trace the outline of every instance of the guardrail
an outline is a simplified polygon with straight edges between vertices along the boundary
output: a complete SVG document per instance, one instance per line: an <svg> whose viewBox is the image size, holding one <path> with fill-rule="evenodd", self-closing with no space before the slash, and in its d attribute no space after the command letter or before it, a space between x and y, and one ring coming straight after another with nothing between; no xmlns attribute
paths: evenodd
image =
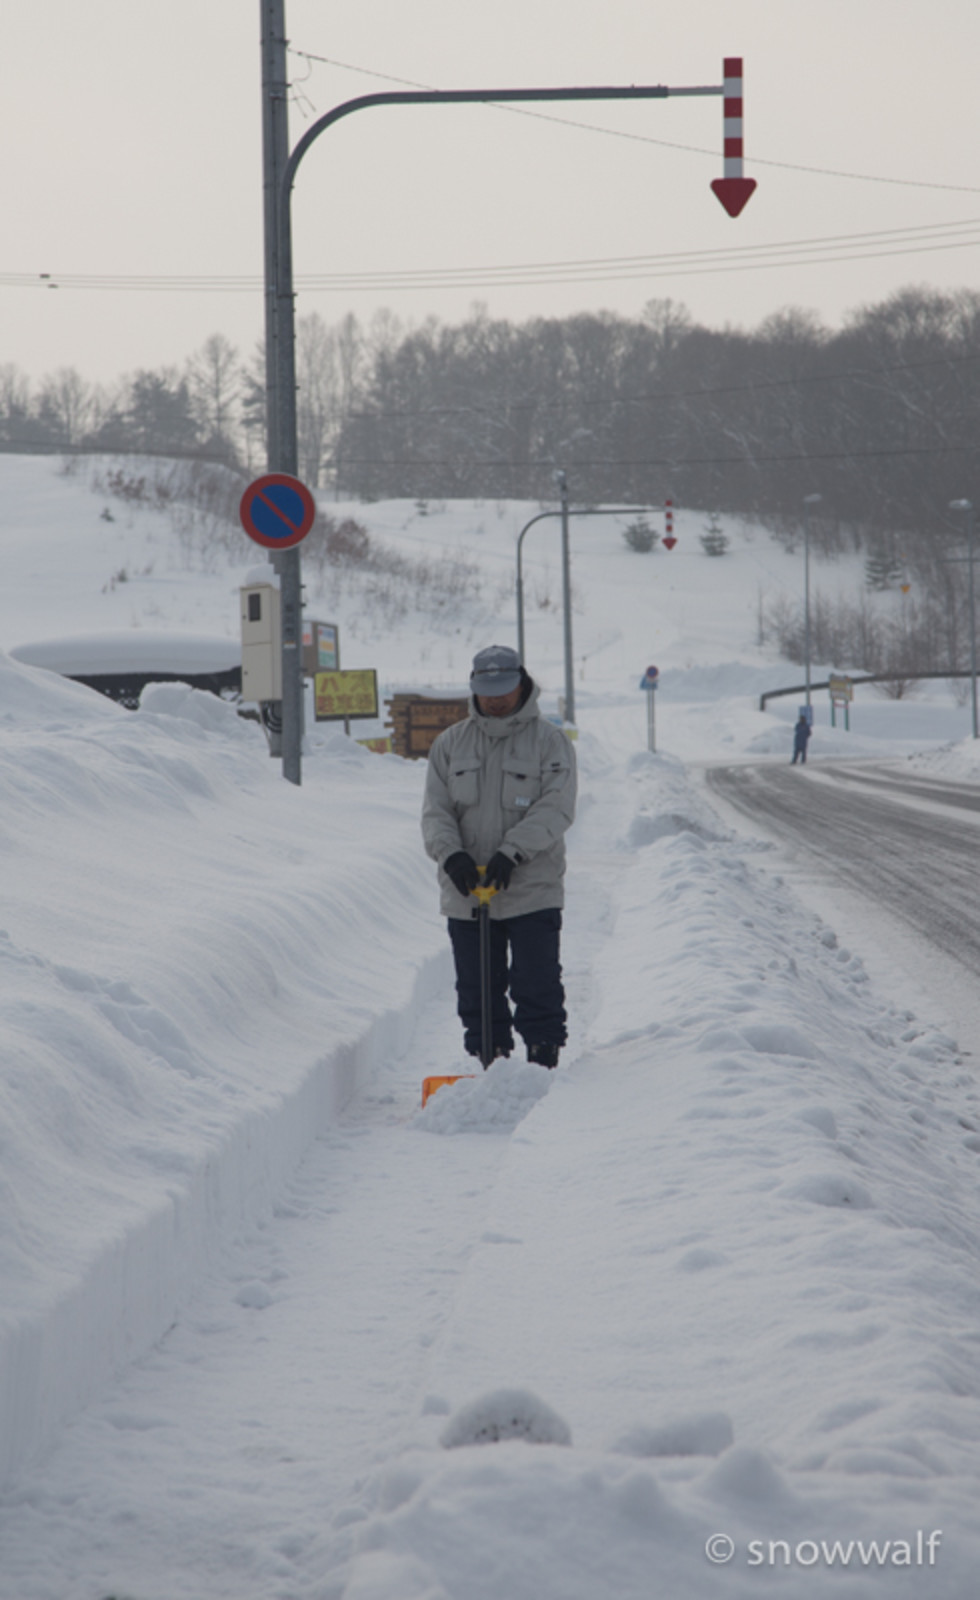
<svg viewBox="0 0 980 1600"><path fill-rule="evenodd" d="M904 681L916 681L934 679L972 678L969 670L946 670L911 673L895 672L856 676L842 674L838 676L848 676L851 684ZM760 697L759 709L764 712L768 700L782 696L806 693L807 685L805 683L764 692ZM811 691L829 688L830 679L810 684Z"/></svg>

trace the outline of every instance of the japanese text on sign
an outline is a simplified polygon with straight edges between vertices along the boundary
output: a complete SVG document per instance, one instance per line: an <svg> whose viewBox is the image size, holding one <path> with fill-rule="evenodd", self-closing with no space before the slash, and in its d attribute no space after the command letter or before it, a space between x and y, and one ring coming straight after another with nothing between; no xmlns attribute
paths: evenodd
<svg viewBox="0 0 980 1600"><path fill-rule="evenodd" d="M314 680L315 690L315 720L373 719L379 717L376 669L346 669L316 673Z"/></svg>

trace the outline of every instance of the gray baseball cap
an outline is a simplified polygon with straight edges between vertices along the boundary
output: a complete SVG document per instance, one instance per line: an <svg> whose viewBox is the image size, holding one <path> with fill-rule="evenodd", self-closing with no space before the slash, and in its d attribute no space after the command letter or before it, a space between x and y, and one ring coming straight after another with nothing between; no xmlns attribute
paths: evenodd
<svg viewBox="0 0 980 1600"><path fill-rule="evenodd" d="M473 693L480 696L491 697L508 695L521 684L521 664L517 652L510 647L494 645L482 650L474 657L470 679L470 688Z"/></svg>

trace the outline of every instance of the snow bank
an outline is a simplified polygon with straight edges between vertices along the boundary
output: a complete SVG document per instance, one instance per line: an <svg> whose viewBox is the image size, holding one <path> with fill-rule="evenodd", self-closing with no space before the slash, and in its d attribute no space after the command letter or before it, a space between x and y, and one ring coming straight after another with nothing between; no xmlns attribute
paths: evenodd
<svg viewBox="0 0 980 1600"><path fill-rule="evenodd" d="M259 731L216 698L174 684L149 689L140 713L126 713L97 695L1 658L0 807L5 890L0 945L0 1146L0 1474L9 1475L48 1446L61 1424L120 1367L158 1340L227 1237L268 1206L308 1145L347 1099L365 1066L400 1048L415 1008L445 958L429 872L417 844L418 769L370 758L309 764L302 791L281 782Z"/></svg>

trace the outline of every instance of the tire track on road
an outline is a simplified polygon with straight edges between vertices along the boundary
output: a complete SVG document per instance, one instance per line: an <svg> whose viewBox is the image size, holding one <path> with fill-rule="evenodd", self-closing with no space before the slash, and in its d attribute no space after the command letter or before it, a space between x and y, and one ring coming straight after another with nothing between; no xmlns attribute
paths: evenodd
<svg viewBox="0 0 980 1600"><path fill-rule="evenodd" d="M916 797L952 807L972 806L973 797L964 785L951 786L947 795L942 784L903 784L898 777L837 771L822 764L820 780L772 765L713 768L705 774L710 790L780 838L812 853L851 889L855 888L894 913L947 954L980 976L980 900L977 865L980 835L975 825L914 806ZM858 783L882 788L882 797L858 789ZM902 804L903 792L913 804ZM836 784L848 779L846 790Z"/></svg>

